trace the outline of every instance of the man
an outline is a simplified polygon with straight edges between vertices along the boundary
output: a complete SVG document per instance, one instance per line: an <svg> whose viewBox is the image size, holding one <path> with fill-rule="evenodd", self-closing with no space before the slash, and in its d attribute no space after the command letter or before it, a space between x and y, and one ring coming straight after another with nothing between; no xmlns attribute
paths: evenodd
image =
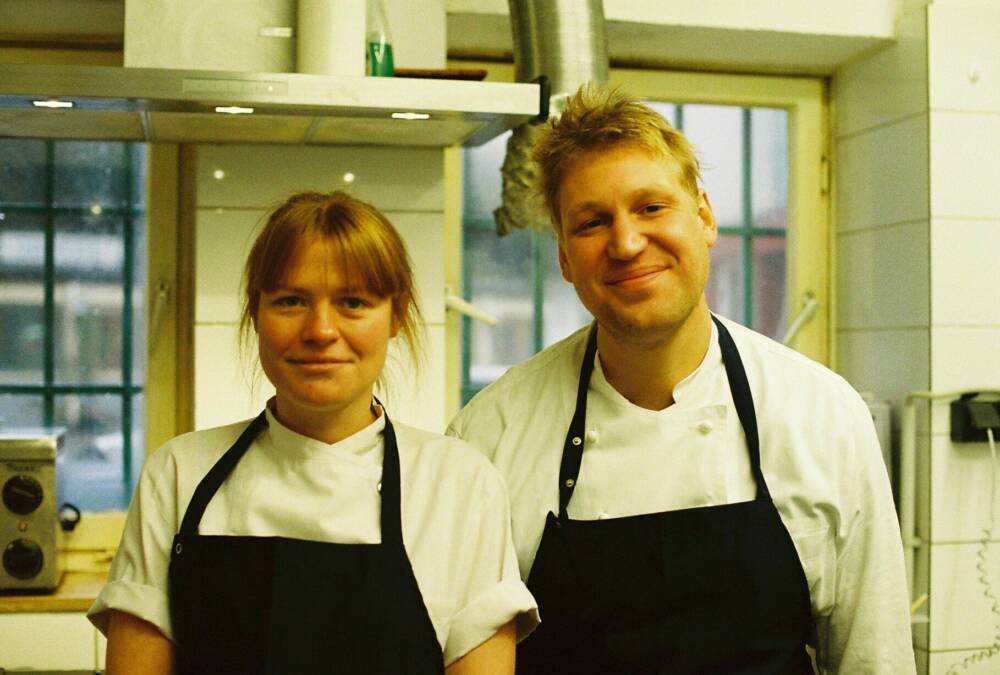
<svg viewBox="0 0 1000 675"><path fill-rule="evenodd" d="M539 603L542 625L518 650L518 673L813 673L806 645L813 646L822 672L914 673L902 548L888 481L870 415L860 397L836 374L763 336L710 313L704 294L717 227L707 194L698 188L698 164L686 139L654 112L620 94L585 87L571 98L561 117L550 125L535 149L543 194L558 240L560 268L596 322L516 367L474 398L453 422L449 432L478 444L504 473L512 503L513 531L522 574Z"/></svg>

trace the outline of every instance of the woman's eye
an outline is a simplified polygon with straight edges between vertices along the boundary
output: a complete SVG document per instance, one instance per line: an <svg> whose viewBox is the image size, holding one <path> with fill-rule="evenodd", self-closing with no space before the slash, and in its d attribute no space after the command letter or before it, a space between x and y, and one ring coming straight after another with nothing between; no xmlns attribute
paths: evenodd
<svg viewBox="0 0 1000 675"><path fill-rule="evenodd" d="M600 225L602 221L598 218L594 218L585 221L578 225L577 230L580 231L584 231L596 227Z"/></svg>
<svg viewBox="0 0 1000 675"><path fill-rule="evenodd" d="M275 300L275 304L280 307L294 307L301 306L303 302L302 298L295 296L281 296Z"/></svg>
<svg viewBox="0 0 1000 675"><path fill-rule="evenodd" d="M344 306L351 310L358 310L364 308L368 303L361 298L355 297L348 297L343 300Z"/></svg>

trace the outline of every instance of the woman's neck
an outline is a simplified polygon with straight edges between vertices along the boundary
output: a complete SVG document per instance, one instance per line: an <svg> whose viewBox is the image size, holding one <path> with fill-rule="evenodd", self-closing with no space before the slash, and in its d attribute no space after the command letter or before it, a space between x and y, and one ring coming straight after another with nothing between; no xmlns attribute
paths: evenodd
<svg viewBox="0 0 1000 675"><path fill-rule="evenodd" d="M315 408L299 405L282 397L279 392L267 405L275 417L282 425L299 434L329 444L333 444L351 436L369 425L378 418L379 414L370 397L358 399L345 406L337 408Z"/></svg>

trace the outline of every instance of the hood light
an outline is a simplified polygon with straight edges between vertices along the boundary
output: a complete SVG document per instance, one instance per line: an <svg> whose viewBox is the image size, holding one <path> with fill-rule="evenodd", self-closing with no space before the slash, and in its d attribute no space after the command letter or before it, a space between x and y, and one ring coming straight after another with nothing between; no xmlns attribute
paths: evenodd
<svg viewBox="0 0 1000 675"><path fill-rule="evenodd" d="M425 120L430 119L431 115L426 113L404 112L395 112L390 116L394 119L409 120Z"/></svg>
<svg viewBox="0 0 1000 675"><path fill-rule="evenodd" d="M250 107L232 106L216 106L214 111L218 113L237 114L250 114L254 113L254 108Z"/></svg>
<svg viewBox="0 0 1000 675"><path fill-rule="evenodd" d="M31 102L35 107L46 108L70 108L74 107L74 103L71 101L62 101L54 99L49 99L47 100L35 100Z"/></svg>

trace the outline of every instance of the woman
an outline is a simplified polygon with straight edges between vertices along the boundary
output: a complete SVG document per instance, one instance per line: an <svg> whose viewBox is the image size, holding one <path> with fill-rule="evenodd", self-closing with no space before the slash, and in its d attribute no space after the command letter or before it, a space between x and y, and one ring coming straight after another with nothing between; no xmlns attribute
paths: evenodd
<svg viewBox="0 0 1000 675"><path fill-rule="evenodd" d="M243 337L256 337L261 367L277 392L254 421L181 435L148 458L128 515L121 545L111 568L108 582L88 616L108 636L107 673L130 673L513 673L515 636L529 632L538 621L534 602L520 579L511 540L505 489L490 463L461 441L393 423L373 395L392 337L401 333L413 352L420 322L407 255L398 233L378 210L345 194L296 194L272 214L246 260Z"/></svg>

